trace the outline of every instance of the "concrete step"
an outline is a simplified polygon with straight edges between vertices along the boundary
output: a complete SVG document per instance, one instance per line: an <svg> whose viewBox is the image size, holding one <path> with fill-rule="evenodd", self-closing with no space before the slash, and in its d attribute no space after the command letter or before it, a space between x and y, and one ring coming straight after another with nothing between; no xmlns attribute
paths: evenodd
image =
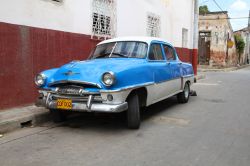
<svg viewBox="0 0 250 166"><path fill-rule="evenodd" d="M10 109L6 110L0 112L0 134L1 134L15 130L25 127L36 125L47 121L50 120L49 110L43 108L39 108L33 105L31 106L15 108Z"/></svg>

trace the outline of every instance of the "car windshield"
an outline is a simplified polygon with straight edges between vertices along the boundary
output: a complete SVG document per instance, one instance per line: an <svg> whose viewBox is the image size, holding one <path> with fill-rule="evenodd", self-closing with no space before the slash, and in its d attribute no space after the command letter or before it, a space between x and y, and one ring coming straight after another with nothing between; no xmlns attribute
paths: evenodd
<svg viewBox="0 0 250 166"><path fill-rule="evenodd" d="M93 52L90 58L90 59L107 58L145 58L147 53L148 45L145 43L141 42L123 41L121 42L115 42L98 45Z"/></svg>

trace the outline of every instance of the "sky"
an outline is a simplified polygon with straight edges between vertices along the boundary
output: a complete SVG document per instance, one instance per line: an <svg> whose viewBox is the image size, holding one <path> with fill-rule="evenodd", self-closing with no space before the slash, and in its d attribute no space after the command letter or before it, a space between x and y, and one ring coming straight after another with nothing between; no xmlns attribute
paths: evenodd
<svg viewBox="0 0 250 166"><path fill-rule="evenodd" d="M223 10L228 12L230 18L243 17L247 17L249 16L250 4L250 0L216 0L216 1L222 9ZM234 31L244 28L248 26L248 19L232 19L230 20ZM221 11L216 5L213 0L201 0L199 1L200 5L207 5L210 11Z"/></svg>

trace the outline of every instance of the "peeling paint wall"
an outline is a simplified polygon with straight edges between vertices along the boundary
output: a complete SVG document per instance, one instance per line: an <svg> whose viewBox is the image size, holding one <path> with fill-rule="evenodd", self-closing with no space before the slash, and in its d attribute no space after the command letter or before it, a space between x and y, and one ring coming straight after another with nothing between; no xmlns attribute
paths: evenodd
<svg viewBox="0 0 250 166"><path fill-rule="evenodd" d="M231 48L230 49L227 45L228 40L230 40L234 42L234 37L232 28L230 23L228 19L228 15L222 12L214 13L213 12L205 15L200 15L199 22L199 32L211 32L211 36L210 41L211 41L210 46L210 60L209 64L212 66L233 66L237 64L236 49L235 45Z"/></svg>

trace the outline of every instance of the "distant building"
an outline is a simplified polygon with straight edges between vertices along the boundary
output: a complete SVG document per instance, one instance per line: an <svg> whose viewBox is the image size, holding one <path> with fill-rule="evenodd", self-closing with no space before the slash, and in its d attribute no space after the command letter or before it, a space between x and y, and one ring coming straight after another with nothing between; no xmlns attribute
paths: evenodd
<svg viewBox="0 0 250 166"><path fill-rule="evenodd" d="M248 61L249 63L250 55L250 48L249 46L250 42L246 41L249 40L249 34L248 27L247 27L245 28L244 28L240 30L234 32L235 35L240 35L243 39L246 45L245 44L245 49L243 54L241 55L240 62L238 63L243 64L247 64Z"/></svg>
<svg viewBox="0 0 250 166"><path fill-rule="evenodd" d="M228 14L225 10L221 12L210 12L204 15L200 15L199 18L199 64L203 65L218 66L232 66L237 64L236 48L234 42L234 37L232 27L230 22L228 18Z"/></svg>

